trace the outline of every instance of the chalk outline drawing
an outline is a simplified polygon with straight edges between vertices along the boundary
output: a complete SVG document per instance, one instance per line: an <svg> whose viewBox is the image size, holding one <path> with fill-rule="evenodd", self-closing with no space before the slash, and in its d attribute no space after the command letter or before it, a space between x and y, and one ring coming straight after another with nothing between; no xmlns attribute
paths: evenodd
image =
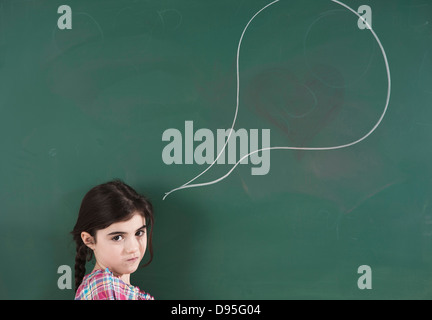
<svg viewBox="0 0 432 320"><path fill-rule="evenodd" d="M379 119L372 129L365 135L359 139L347 144L328 147L293 147L277 146L259 149L244 155L226 174L219 178L211 181L201 183L191 184L191 183L209 170L216 162L224 151L232 133L237 118L239 105L239 85L240 83L239 60L241 44L245 33L248 27L255 17L267 8L281 0L275 0L262 8L249 20L242 33L238 44L236 62L237 95L236 96L236 107L233 122L227 139L223 147L216 158L206 169L189 181L179 187L175 188L170 191L165 193L163 200L170 194L174 192L182 189L205 186L217 183L228 177L241 161L253 154L261 151L280 150L296 150L315 151L334 150L349 147L359 143L371 135L381 123L387 111L390 99L391 87L391 81L390 70L386 54L379 38L366 20L349 6L337 0L330 0L347 9L353 13L367 25L368 31L369 29L377 42L381 50L385 64L388 82L388 86L386 100L384 110Z"/></svg>

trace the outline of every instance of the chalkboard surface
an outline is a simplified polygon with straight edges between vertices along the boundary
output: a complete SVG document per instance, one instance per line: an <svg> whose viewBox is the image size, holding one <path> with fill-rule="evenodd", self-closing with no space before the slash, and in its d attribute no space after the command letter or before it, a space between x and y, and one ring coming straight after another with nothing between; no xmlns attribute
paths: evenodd
<svg viewBox="0 0 432 320"><path fill-rule="evenodd" d="M93 186L118 177L151 199L155 209L154 262L132 274L132 283L161 299L432 299L432 107L432 4L428 1L291 0L145 1L121 0L28 1L2 0L0 4L0 205L0 299L73 299L75 290L59 287L59 266L74 266L75 246L70 235L84 194Z"/></svg>

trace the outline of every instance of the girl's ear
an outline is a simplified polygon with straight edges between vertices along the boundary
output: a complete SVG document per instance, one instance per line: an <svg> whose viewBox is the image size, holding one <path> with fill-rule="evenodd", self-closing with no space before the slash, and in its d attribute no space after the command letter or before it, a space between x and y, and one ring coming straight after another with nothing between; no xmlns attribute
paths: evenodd
<svg viewBox="0 0 432 320"><path fill-rule="evenodd" d="M95 248L95 242L94 237L90 235L90 234L86 232L82 232L81 234L81 238L84 244L90 248L92 250L96 249Z"/></svg>

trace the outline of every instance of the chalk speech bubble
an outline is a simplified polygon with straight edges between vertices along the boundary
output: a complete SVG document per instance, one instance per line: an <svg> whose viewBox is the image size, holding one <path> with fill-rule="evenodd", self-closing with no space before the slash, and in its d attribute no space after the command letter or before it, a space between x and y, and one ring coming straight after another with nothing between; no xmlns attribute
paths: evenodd
<svg viewBox="0 0 432 320"><path fill-rule="evenodd" d="M328 147L298 147L276 146L259 149L244 155L226 174L219 178L214 180L202 183L190 184L210 169L216 162L224 151L228 143L234 128L238 113L239 105L240 81L239 60L241 44L245 33L247 29L256 16L269 7L280 1L281 0L276 0L264 6L264 7L254 14L245 27L242 33L238 44L236 62L237 95L236 96L236 107L233 122L228 136L226 142L214 161L203 171L192 179L184 184L165 193L163 200L170 194L174 192L182 189L205 186L217 183L228 177L241 161L253 154L261 151L278 150L299 150L314 151L335 150L349 147L359 143L369 137L377 128L381 123L387 111L390 99L391 87L391 81L390 70L386 54L379 38L366 20L348 5L336 0L330 0L347 9L356 15L366 25L368 30L372 33L380 48L385 64L388 83L386 100L384 109L378 121L368 133L357 140L346 144Z"/></svg>

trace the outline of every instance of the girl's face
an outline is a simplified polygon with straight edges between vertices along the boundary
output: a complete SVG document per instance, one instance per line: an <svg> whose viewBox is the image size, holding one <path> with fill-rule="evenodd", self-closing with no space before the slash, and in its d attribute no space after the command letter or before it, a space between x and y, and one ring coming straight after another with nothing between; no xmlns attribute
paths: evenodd
<svg viewBox="0 0 432 320"><path fill-rule="evenodd" d="M94 239L86 231L81 234L84 243L93 250L96 260L96 268L104 269L108 267L116 276L128 275L136 271L144 255L147 244L146 225L145 218L138 213L135 213L132 218L126 221L114 223L108 227L97 231Z"/></svg>

